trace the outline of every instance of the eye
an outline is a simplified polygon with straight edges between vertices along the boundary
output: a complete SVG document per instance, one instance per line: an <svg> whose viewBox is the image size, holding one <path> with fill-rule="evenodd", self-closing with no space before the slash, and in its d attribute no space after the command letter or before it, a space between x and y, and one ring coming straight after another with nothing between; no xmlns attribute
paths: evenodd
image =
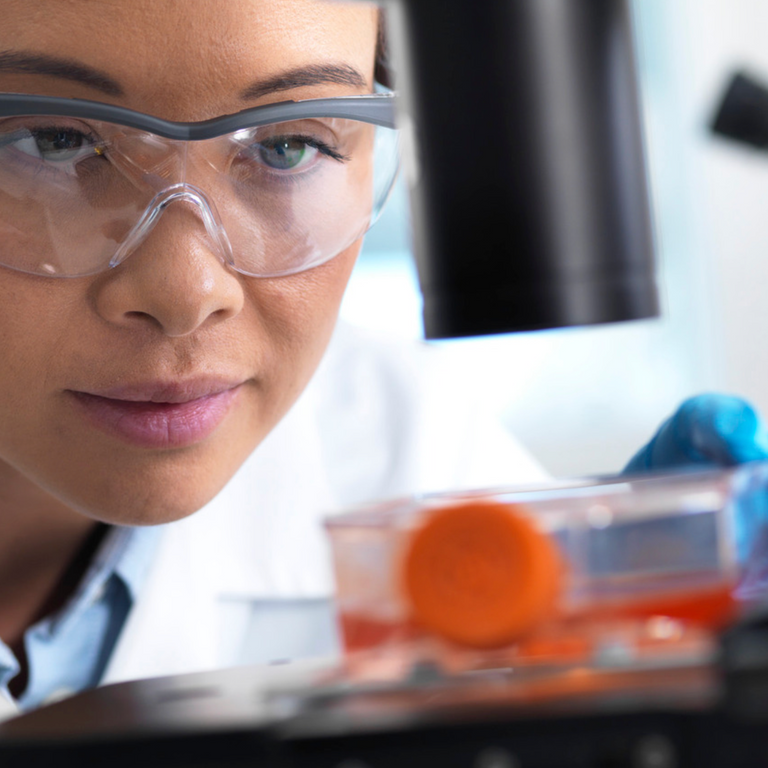
<svg viewBox="0 0 768 768"><path fill-rule="evenodd" d="M2 143L12 145L16 150L31 157L53 163L63 163L104 154L103 147L93 138L76 129L55 127L26 128L15 134L13 139Z"/></svg>
<svg viewBox="0 0 768 768"><path fill-rule="evenodd" d="M243 131L236 136L244 151L241 157L278 173L294 173L308 169L324 159L330 159L345 163L349 158L342 154L337 147L313 134L293 132L275 132L270 135L263 135L268 131L259 129L255 134L249 130Z"/></svg>
<svg viewBox="0 0 768 768"><path fill-rule="evenodd" d="M259 160L269 167L278 170L295 170L308 164L314 159L320 150L303 137L280 137L271 138L254 146L253 151L258 156Z"/></svg>

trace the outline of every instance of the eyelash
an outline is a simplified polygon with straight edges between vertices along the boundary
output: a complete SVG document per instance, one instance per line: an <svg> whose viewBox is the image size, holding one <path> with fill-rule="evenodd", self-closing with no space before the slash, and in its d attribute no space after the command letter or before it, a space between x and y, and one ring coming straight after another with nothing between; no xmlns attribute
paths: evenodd
<svg viewBox="0 0 768 768"><path fill-rule="evenodd" d="M0 149L8 147L13 148L13 145L28 136L36 141L43 134L61 133L66 134L78 134L82 140L82 146L92 151L91 157L106 157L106 143L94 133L84 131L77 127L52 124L26 127L21 131L11 131L4 136L0 135ZM21 150L16 150L20 160L38 166L42 166L54 170L50 162L46 162L46 158L35 158Z"/></svg>
<svg viewBox="0 0 768 768"><path fill-rule="evenodd" d="M293 141L298 141L316 149L323 154L339 162L348 162L351 158L342 154L326 143L310 136L300 135L284 137ZM282 139L283 137L277 137Z"/></svg>
<svg viewBox="0 0 768 768"><path fill-rule="evenodd" d="M313 136L301 134L283 134L267 137L261 140L255 139L246 149L246 151L255 151L260 147L271 149L270 144L276 145L282 142L292 142L304 144L308 147L315 149L323 155L342 163L348 162L351 158L341 153L335 148L323 141Z"/></svg>

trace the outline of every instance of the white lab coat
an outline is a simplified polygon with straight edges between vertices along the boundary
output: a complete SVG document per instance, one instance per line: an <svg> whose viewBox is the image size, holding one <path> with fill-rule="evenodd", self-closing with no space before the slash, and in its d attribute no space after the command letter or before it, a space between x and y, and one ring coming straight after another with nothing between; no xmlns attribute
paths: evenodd
<svg viewBox="0 0 768 768"><path fill-rule="evenodd" d="M443 367L440 354L424 346L389 342L340 324L317 374L294 407L213 501L192 517L166 526L153 564L114 653L103 682L113 682L285 659L334 654L337 649L331 600L334 583L321 521L324 516L361 502L415 492L535 482L545 477L541 467L500 428L477 414L475 404L452 386L452 376Z"/></svg>

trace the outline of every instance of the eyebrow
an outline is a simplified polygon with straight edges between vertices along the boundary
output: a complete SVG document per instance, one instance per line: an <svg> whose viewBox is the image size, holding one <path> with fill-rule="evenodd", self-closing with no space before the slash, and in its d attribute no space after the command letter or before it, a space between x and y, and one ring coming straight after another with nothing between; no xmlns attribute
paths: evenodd
<svg viewBox="0 0 768 768"><path fill-rule="evenodd" d="M73 60L44 54L9 51L0 51L0 72L43 75L65 79L83 84L114 97L124 96L124 90L118 82L100 70ZM243 90L239 96L244 100L252 100L271 93L290 90L305 86L323 84L339 84L362 88L367 87L366 79L359 71L347 64L324 64L307 66L280 73L268 79L255 82Z"/></svg>
<svg viewBox="0 0 768 768"><path fill-rule="evenodd" d="M35 74L56 77L78 82L84 84L111 96L123 96L124 92L121 86L113 79L99 70L72 60L48 55L8 51L0 51L0 72L5 72L21 74Z"/></svg>
<svg viewBox="0 0 768 768"><path fill-rule="evenodd" d="M325 64L323 65L311 65L283 72L273 77L253 83L241 92L241 99L248 100L257 98L271 93L289 90L305 86L323 84L335 84L350 85L357 88L367 88L366 78L357 70L348 64Z"/></svg>

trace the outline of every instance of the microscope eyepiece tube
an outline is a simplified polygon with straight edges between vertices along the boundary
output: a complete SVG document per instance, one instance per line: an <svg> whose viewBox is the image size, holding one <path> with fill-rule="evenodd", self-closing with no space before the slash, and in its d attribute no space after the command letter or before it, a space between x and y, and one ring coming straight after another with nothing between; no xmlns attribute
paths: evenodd
<svg viewBox="0 0 768 768"><path fill-rule="evenodd" d="M658 315L651 223L629 0L386 0L388 31L399 99L405 163L413 217L413 243L424 301L424 322L426 338L456 337L640 319Z"/></svg>

